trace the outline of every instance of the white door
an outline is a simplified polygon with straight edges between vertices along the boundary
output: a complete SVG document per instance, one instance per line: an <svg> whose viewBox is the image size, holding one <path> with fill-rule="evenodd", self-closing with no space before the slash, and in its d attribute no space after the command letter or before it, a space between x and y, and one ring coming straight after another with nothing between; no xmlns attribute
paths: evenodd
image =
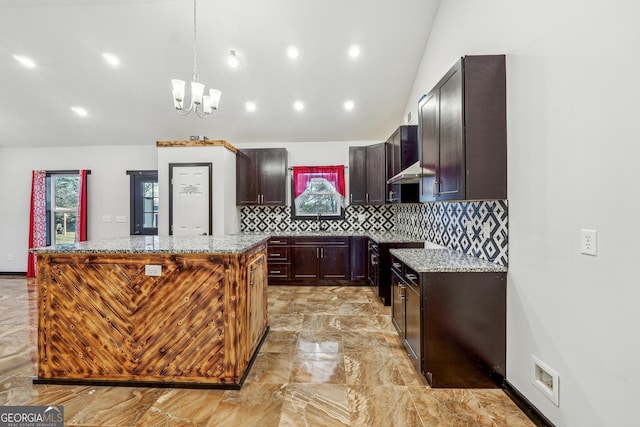
<svg viewBox="0 0 640 427"><path fill-rule="evenodd" d="M203 166L177 166L169 165L172 169L172 223L171 227L173 235L179 236L184 235L207 235L211 232L210 227L211 221L210 212L212 212L210 190L211 165Z"/></svg>

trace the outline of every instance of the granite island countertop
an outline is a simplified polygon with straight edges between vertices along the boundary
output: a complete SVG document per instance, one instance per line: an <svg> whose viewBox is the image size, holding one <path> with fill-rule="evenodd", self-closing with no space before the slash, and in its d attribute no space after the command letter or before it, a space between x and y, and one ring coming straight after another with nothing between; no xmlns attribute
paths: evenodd
<svg viewBox="0 0 640 427"><path fill-rule="evenodd" d="M391 249L390 253L412 269L419 273L436 272L507 272L507 268L503 266L450 249Z"/></svg>
<svg viewBox="0 0 640 427"><path fill-rule="evenodd" d="M66 245L59 245L33 249L30 251L37 254L63 254L84 253L107 254L237 254L242 253L262 243L266 243L269 234L235 234L237 235L205 236L134 236L97 240L92 240Z"/></svg>

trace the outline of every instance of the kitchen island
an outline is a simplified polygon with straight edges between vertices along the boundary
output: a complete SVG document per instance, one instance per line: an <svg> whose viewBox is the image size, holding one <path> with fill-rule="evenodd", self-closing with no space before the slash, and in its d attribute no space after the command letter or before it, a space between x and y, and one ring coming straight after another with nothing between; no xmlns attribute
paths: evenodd
<svg viewBox="0 0 640 427"><path fill-rule="evenodd" d="M38 259L38 371L37 383L212 388L240 388L262 341L268 333L266 246L266 236L231 235L186 237L158 236L138 236L35 249Z"/></svg>

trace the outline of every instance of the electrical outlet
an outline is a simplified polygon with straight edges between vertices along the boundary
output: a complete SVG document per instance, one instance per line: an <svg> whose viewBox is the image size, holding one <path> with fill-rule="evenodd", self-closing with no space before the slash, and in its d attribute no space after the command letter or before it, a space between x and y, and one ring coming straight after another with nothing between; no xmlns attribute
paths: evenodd
<svg viewBox="0 0 640 427"><path fill-rule="evenodd" d="M483 223L482 230L482 237L486 239L489 239L491 236L492 222L490 221L486 221L488 222Z"/></svg>
<svg viewBox="0 0 640 427"><path fill-rule="evenodd" d="M473 228L473 222L469 221L466 224L466 232L469 237L472 237L474 233Z"/></svg>
<svg viewBox="0 0 640 427"><path fill-rule="evenodd" d="M118 223L126 223L127 221L127 216L125 215L119 215L115 217L115 221Z"/></svg>
<svg viewBox="0 0 640 427"><path fill-rule="evenodd" d="M536 357L531 354L532 370L532 384L557 406L559 406L559 377L558 373Z"/></svg>
<svg viewBox="0 0 640 427"><path fill-rule="evenodd" d="M112 222L112 217L109 215L105 215L102 217L102 221L105 223L109 223Z"/></svg>
<svg viewBox="0 0 640 427"><path fill-rule="evenodd" d="M145 265L145 275L148 276L161 276L162 274L162 266L160 265Z"/></svg>
<svg viewBox="0 0 640 427"><path fill-rule="evenodd" d="M581 229L581 237L580 241L581 249L581 253L583 254L595 256L597 255L597 230Z"/></svg>

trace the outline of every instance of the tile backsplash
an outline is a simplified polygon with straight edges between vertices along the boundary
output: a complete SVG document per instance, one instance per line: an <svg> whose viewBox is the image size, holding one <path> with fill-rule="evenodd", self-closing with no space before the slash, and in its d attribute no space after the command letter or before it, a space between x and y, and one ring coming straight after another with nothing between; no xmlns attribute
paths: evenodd
<svg viewBox="0 0 640 427"><path fill-rule="evenodd" d="M492 200L490 201L433 202L418 204L380 205L350 205L345 209L345 220L329 220L323 221L327 231L394 231L405 234L508 267L508 204L506 200ZM291 218L291 208L287 206L249 206L240 208L242 232L315 231L320 229L320 222L312 220L296 220Z"/></svg>
<svg viewBox="0 0 640 427"><path fill-rule="evenodd" d="M395 206L395 231L433 242L433 243L508 267L508 204L506 200L492 200L490 201L433 202L421 204L403 204Z"/></svg>
<svg viewBox="0 0 640 427"><path fill-rule="evenodd" d="M320 229L320 222L316 220L303 220L291 219L291 206L245 206L240 209L241 217L241 222L240 226L241 232L290 231L316 231ZM322 220L325 230L332 231L383 231L394 230L395 224L394 211L385 205L350 205L345 208L345 220Z"/></svg>

